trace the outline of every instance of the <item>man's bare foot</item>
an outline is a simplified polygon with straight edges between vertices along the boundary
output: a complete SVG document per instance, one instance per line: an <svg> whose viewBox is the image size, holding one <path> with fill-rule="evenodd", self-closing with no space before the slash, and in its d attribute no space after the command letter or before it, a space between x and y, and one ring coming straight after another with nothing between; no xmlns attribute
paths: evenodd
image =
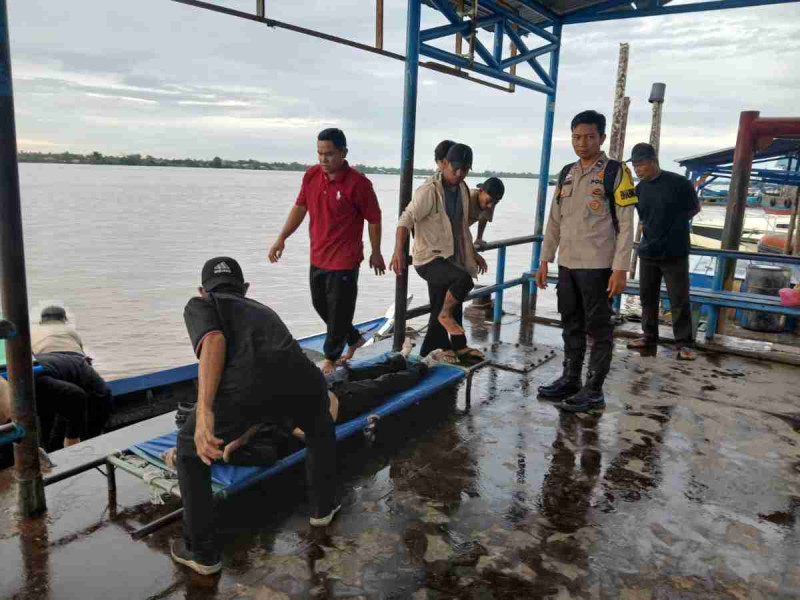
<svg viewBox="0 0 800 600"><path fill-rule="evenodd" d="M177 471L176 462L176 455L177 451L176 448L171 448L164 452L161 457L166 466L172 470Z"/></svg>
<svg viewBox="0 0 800 600"><path fill-rule="evenodd" d="M358 349L362 347L367 343L367 339L361 336L358 341L354 344L348 347L347 351L337 362L338 365L342 365L346 363L352 359Z"/></svg>
<svg viewBox="0 0 800 600"><path fill-rule="evenodd" d="M410 355L415 345L410 339L405 339L400 353L404 358L408 358Z"/></svg>
<svg viewBox="0 0 800 600"><path fill-rule="evenodd" d="M445 329L449 335L466 335L464 330L453 317L446 313L441 313L438 317L439 322Z"/></svg>
<svg viewBox="0 0 800 600"><path fill-rule="evenodd" d="M325 359L322 364L321 369L324 374L332 374L336 369L336 362L328 359Z"/></svg>

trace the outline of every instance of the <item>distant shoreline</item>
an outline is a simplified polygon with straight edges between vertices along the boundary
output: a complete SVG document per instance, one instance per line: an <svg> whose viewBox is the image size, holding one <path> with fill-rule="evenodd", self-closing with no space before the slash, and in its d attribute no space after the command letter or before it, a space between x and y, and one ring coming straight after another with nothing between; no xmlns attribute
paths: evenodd
<svg viewBox="0 0 800 600"><path fill-rule="evenodd" d="M20 163L79 164L102 165L148 166L194 168L227 169L304 172L314 165L292 162L263 162L252 159L231 161L217 157L211 160L187 159L167 159L137 154L118 156L111 156L96 152L86 155L67 152L61 153L19 152L18 159ZM540 175L532 173L500 172L487 170L482 172L472 171L470 177L491 177L533 179L538 179ZM355 163L353 167L366 174L400 175L401 170L397 168L374 167ZM414 176L429 176L435 172L431 169L414 169Z"/></svg>

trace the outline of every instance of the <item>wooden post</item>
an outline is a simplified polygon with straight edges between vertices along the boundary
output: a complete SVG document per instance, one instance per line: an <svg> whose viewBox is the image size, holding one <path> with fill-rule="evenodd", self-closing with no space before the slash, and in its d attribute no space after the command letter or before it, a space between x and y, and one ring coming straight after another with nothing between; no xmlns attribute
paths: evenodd
<svg viewBox="0 0 800 600"><path fill-rule="evenodd" d="M787 195L794 198L791 200L792 212L787 234L787 239L784 250L787 255L794 255L796 248L795 239L796 231L798 224L798 205L800 202L800 186L791 186L791 193Z"/></svg>
<svg viewBox="0 0 800 600"><path fill-rule="evenodd" d="M384 0L376 0L376 37L375 48L382 50L383 48L384 20Z"/></svg>
<svg viewBox="0 0 800 600"><path fill-rule="evenodd" d="M511 45L510 52L511 57L515 57L518 53L518 48L512 41ZM513 64L510 68L510 74L516 75L516 69L517 65ZM515 92L515 83L509 83L509 92ZM516 32L518 28L517 24L512 24L512 30Z"/></svg>
<svg viewBox="0 0 800 600"><path fill-rule="evenodd" d="M623 111L622 120L618 136L618 146L619 160L623 160L625 143L630 102L630 98L626 95L623 100Z"/></svg>
<svg viewBox="0 0 800 600"><path fill-rule="evenodd" d="M619 51L619 58L615 94L614 110L613 114L609 148L608 154L610 158L618 160L622 159L620 152L620 132L623 127L624 105L625 88L626 86L629 51L629 44L621 43Z"/></svg>
<svg viewBox="0 0 800 600"><path fill-rule="evenodd" d="M654 83L651 88L649 101L652 105L651 130L649 142L654 148L658 159L660 147L660 137L662 113L665 96L665 84L661 83ZM629 273L629 277L632 279L636 277L638 258L638 249L634 247L631 258ZM643 231L641 223L639 223L635 235L635 242L640 242Z"/></svg>

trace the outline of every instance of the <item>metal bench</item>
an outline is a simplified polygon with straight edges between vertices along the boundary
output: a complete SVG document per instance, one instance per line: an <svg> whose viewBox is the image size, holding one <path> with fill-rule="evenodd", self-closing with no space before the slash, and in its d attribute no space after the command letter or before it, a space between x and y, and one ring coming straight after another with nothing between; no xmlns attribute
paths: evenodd
<svg viewBox="0 0 800 600"><path fill-rule="evenodd" d="M780 297L743 292L719 290L693 287L690 291L690 301L694 304L708 305L713 307L752 310L781 314L793 317L800 317L800 307L789 307L782 305ZM529 301L529 287L526 283L535 279L535 273L527 272L522 275L525 282L522 286L522 307L527 306ZM624 294L635 295L640 295L639 281L628 281ZM711 327L711 319L706 329L705 338L712 341L716 327ZM661 298L669 299L666 287L662 284L661 291ZM555 284L558 279L556 275L548 275L548 283Z"/></svg>

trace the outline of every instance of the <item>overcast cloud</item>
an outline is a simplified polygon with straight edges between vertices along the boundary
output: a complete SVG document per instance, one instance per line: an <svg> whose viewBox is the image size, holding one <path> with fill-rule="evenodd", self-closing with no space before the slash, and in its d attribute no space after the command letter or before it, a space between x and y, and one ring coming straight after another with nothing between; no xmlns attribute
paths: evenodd
<svg viewBox="0 0 800 600"><path fill-rule="evenodd" d="M403 92L403 63L264 25L162 0L70 0L27 0L9 3L18 141L22 150L152 154L156 156L314 162L314 136L322 127L339 126L347 132L351 161L384 166L399 166ZM670 169L675 158L734 145L740 110L760 110L764 116L797 116L800 85L800 4L788 4L708 13L569 26L564 29L556 119L553 170L573 157L569 142L569 122L574 113L590 107L611 114L619 42L631 43L627 93L632 99L626 148L649 137L650 109L647 99L653 81L668 84L662 129L662 158ZM433 146L446 136L474 146L476 169L538 171L545 96L522 88L510 95L421 68L417 126L417 166L431 166ZM267 0L267 11L273 18L372 44L374 38L374 3L370 0L282 2ZM406 2L387 0L385 47L404 54ZM422 14L424 26L443 24L427 7ZM255 0L225 2L229 6L252 12ZM534 77L527 65L519 74Z"/></svg>

